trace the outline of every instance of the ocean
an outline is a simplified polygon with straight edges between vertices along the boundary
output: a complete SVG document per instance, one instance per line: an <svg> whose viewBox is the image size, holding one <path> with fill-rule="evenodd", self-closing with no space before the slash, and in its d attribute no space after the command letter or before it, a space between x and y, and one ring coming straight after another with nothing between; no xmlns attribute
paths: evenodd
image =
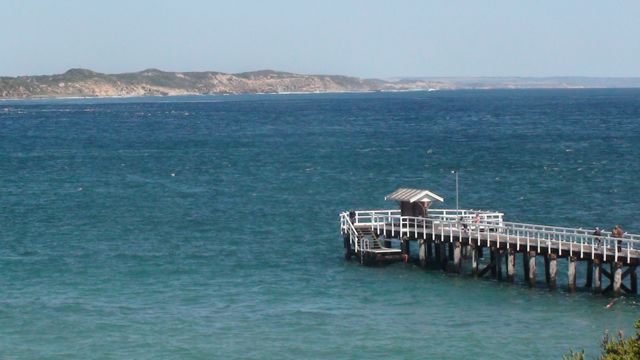
<svg viewBox="0 0 640 360"><path fill-rule="evenodd" d="M608 229L620 223L626 232L640 233L640 90L493 90L386 93L205 96L143 98L0 101L0 359L218 359L559 359L572 348L597 356L604 331L634 333L633 324L640 316L639 298L625 295L610 308L605 307L612 298L587 291L567 292L562 285L566 267L559 261L559 290L548 291L540 275L538 288L524 286L519 265L516 284L424 270L413 264L366 267L343 259L338 213L353 209L393 209L398 205L384 201L384 196L399 187L427 188L446 198L442 207L455 208L455 169L460 174L459 207L503 211L507 221Z"/></svg>

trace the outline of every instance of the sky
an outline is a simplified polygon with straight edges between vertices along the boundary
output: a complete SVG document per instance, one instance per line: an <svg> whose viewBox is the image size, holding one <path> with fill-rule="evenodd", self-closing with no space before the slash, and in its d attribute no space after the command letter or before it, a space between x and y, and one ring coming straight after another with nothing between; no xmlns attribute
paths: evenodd
<svg viewBox="0 0 640 360"><path fill-rule="evenodd" d="M97 1L83 0L0 0L0 76L11 76L62 73L70 68L86 68L105 73L121 73L153 68L169 71L218 71L230 73L268 69L309 74L339 74L370 78L422 76L520 76L533 77L556 76L640 77L640 1L610 0L465 1L397 0L391 1L365 0L254 0L203 1L197 0L164 1L122 0Z"/></svg>

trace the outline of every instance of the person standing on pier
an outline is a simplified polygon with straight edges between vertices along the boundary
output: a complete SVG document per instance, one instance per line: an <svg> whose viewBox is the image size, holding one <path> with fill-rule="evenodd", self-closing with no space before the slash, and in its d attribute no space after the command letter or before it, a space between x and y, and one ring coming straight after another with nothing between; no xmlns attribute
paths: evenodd
<svg viewBox="0 0 640 360"><path fill-rule="evenodd" d="M616 242L618 250L619 252L621 249L622 242L621 238L623 237L624 233L620 225L618 224L617 224L612 231L611 236L617 238Z"/></svg>

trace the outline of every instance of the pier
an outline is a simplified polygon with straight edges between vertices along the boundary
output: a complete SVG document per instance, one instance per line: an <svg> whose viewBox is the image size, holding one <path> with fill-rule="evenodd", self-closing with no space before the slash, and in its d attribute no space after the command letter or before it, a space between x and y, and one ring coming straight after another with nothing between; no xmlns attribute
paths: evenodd
<svg viewBox="0 0 640 360"><path fill-rule="evenodd" d="M340 227L344 242L345 259L357 258L362 265L399 261L409 262L412 258L412 247L417 253L417 259L421 267L439 269L461 274L466 272L475 277L490 276L498 280L513 282L517 276L522 276L523 282L534 288L542 278L549 288L556 288L558 275L563 272L558 265L558 259L566 258L566 277L569 290L574 290L580 285L590 289L595 293L638 294L637 267L640 261L640 235L624 233L620 235L606 231L595 234L593 229L572 228L511 222L504 221L504 213L463 209L431 209L431 203L443 202L443 198L427 190L413 189L398 189L385 198L400 203L400 210L373 210L344 212L340 214ZM577 277L577 266L585 266L584 279L579 283ZM542 273L536 266L538 257L543 257L544 268Z"/></svg>

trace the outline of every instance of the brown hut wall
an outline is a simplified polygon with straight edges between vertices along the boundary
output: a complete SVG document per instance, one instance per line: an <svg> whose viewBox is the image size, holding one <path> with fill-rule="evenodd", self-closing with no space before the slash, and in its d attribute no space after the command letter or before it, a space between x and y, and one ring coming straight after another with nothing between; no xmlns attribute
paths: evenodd
<svg viewBox="0 0 640 360"><path fill-rule="evenodd" d="M412 203L403 201L403 202L400 203L401 215L404 216L413 216L413 208Z"/></svg>

